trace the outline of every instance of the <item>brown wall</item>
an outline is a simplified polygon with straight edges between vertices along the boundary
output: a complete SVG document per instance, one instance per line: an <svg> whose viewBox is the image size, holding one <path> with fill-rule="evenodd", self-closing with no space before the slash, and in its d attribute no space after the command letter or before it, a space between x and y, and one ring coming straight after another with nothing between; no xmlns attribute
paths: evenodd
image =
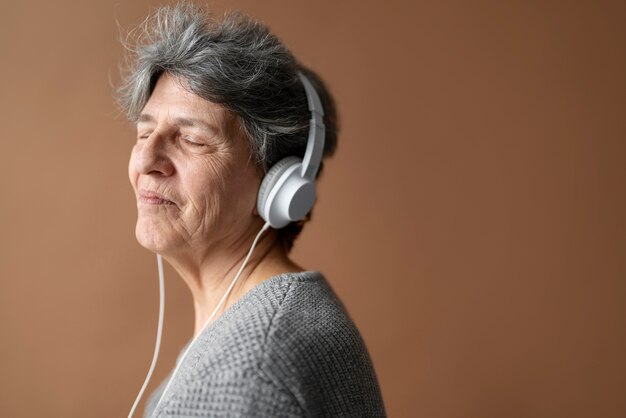
<svg viewBox="0 0 626 418"><path fill-rule="evenodd" d="M320 71L337 96L343 127L337 155L326 166L314 219L296 245L295 259L305 267L324 271L361 330L372 355L388 410L391 417L626 417L626 186L626 47L626 10L623 2L486 2L214 1L215 11L238 7L267 23L303 62ZM1 95L0 210L0 417L126 417L150 364L156 330L158 291L155 257L137 244L134 237L135 202L125 173L134 131L115 110L109 85L122 51L117 39L116 17L124 28L139 21L157 1L96 1L3 2L0 8ZM166 375L183 343L191 336L193 319L189 293L170 268L166 270L166 317L162 353L149 391Z"/></svg>

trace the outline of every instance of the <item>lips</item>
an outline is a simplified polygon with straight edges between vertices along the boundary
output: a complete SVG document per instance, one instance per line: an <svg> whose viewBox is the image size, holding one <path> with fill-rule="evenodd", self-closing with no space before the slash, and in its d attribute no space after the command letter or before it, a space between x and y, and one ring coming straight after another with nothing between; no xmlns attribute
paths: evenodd
<svg viewBox="0 0 626 418"><path fill-rule="evenodd" d="M151 190L145 189L140 189L139 194L138 201L145 204L152 205L175 205L175 203L167 198L167 197L161 194Z"/></svg>

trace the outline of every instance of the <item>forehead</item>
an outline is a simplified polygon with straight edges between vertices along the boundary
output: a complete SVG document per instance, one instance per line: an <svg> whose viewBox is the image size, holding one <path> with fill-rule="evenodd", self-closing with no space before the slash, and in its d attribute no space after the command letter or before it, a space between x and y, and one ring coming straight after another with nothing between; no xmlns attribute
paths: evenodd
<svg viewBox="0 0 626 418"><path fill-rule="evenodd" d="M221 127L225 127L229 120L230 113L223 106L206 100L185 88L184 80L166 73L160 76L150 97L146 103L136 123L164 120L187 120L192 119Z"/></svg>

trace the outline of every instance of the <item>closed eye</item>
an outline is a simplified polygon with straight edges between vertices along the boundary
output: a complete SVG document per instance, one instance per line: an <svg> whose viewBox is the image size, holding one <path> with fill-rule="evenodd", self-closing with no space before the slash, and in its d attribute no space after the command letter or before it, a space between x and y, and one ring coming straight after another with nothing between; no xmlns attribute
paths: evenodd
<svg viewBox="0 0 626 418"><path fill-rule="evenodd" d="M205 146L207 145L201 142L198 142L192 138L187 136L182 136L181 138L188 143L193 145L196 146Z"/></svg>

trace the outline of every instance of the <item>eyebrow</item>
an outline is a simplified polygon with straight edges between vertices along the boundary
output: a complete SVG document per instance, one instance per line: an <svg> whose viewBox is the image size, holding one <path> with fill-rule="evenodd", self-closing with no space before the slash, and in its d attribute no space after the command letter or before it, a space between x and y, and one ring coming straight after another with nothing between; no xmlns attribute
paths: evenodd
<svg viewBox="0 0 626 418"><path fill-rule="evenodd" d="M202 119L186 117L178 117L174 119L174 122L180 126L191 127L197 127L199 126L216 132L220 132L218 127L203 120ZM145 122L156 122L156 119L152 115L145 113L141 113L137 119L136 123Z"/></svg>

